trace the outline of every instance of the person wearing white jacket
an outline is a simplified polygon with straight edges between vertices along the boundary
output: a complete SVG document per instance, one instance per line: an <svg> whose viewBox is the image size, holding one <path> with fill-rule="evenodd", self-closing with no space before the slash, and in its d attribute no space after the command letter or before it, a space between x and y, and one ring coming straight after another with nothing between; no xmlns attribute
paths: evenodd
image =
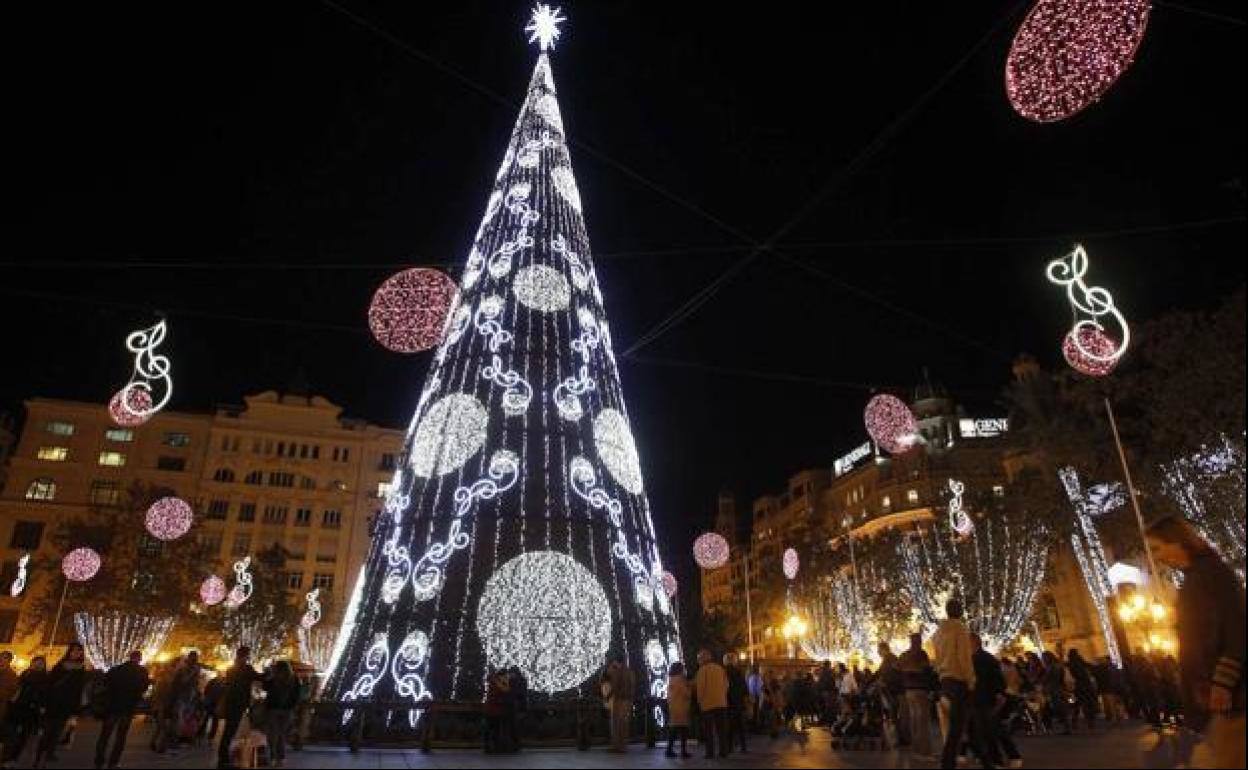
<svg viewBox="0 0 1248 770"><path fill-rule="evenodd" d="M720 757L726 757L728 753L726 721L728 701L728 680L726 672L720 664L716 663L710 652L704 649L699 651L697 658L699 666L694 679L695 693L702 716L703 735L702 739L706 749L705 757L709 759L715 756L716 737L718 737Z"/></svg>

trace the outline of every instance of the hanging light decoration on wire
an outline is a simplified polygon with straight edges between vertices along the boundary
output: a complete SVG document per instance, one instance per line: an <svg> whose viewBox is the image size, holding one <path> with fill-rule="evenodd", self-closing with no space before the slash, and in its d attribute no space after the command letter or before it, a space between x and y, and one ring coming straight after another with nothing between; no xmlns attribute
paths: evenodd
<svg viewBox="0 0 1248 770"><path fill-rule="evenodd" d="M1130 330L1124 315L1116 306L1113 297L1107 289L1097 286L1089 287L1084 280L1089 268L1089 259L1084 248L1077 244L1071 253L1049 263L1046 272L1049 281L1064 288L1075 320L1063 342L1063 355L1071 367L1088 376L1105 376L1115 368L1128 349L1130 342ZM1103 319L1111 321L1121 333L1121 339L1117 340L1107 332Z"/></svg>
<svg viewBox="0 0 1248 770"><path fill-rule="evenodd" d="M697 538L694 543L693 550L695 560L702 569L716 569L724 566L729 561L730 548L726 539L720 534L713 532L707 532Z"/></svg>
<svg viewBox="0 0 1248 770"><path fill-rule="evenodd" d="M1005 86L1010 103L1020 115L1036 122L1049 123L1068 118L1099 100L1113 85L1132 63L1145 33L1150 11L1150 0L1039 0L1018 29L1006 61Z"/></svg>
<svg viewBox="0 0 1248 770"><path fill-rule="evenodd" d="M145 517L145 527L152 536L164 541L176 540L186 534L192 526L194 515L191 507L186 501L174 496L168 496L155 501L149 508Z"/></svg>
<svg viewBox="0 0 1248 770"><path fill-rule="evenodd" d="M785 577L790 581L795 579L798 573L800 566L800 559L796 550L792 548L787 548L784 553L782 559L782 566Z"/></svg>
<svg viewBox="0 0 1248 770"><path fill-rule="evenodd" d="M217 575L210 575L201 583L200 592L201 601L208 606L215 606L225 600L227 593L227 589L225 581Z"/></svg>
<svg viewBox="0 0 1248 770"><path fill-rule="evenodd" d="M897 397L887 394L880 394L873 397L868 403L864 412L864 422L869 435L882 448L891 454L901 454L914 447L919 438L917 421L909 407Z"/></svg>
<svg viewBox="0 0 1248 770"><path fill-rule="evenodd" d="M102 565L102 560L99 554L91 548L83 546L72 550L63 557L61 566L64 576L71 581L78 582L85 582L91 580L99 571Z"/></svg>
<svg viewBox="0 0 1248 770"><path fill-rule="evenodd" d="M162 320L152 326L129 333L126 338L126 349L135 356L130 381L110 400L109 411L115 422L122 427L133 427L141 424L165 407L171 399L173 390L170 358L155 351L164 343L168 329L166 321Z"/></svg>
<svg viewBox="0 0 1248 770"><path fill-rule="evenodd" d="M458 288L453 280L442 271L428 268L412 268L395 274L382 283L373 296L368 313L369 328L377 341L389 350L401 353L415 353L434 347L442 341L447 320L458 295Z"/></svg>
<svg viewBox="0 0 1248 770"><path fill-rule="evenodd" d="M114 394L108 405L108 410L111 418L117 426L127 428L137 427L145 423L150 418L152 403L151 397L147 390L135 389L128 390L123 389ZM123 396L128 400L123 405Z"/></svg>
<svg viewBox="0 0 1248 770"><path fill-rule="evenodd" d="M661 577L662 587L669 598L674 598L678 591L678 583L674 574L669 571L664 571Z"/></svg>

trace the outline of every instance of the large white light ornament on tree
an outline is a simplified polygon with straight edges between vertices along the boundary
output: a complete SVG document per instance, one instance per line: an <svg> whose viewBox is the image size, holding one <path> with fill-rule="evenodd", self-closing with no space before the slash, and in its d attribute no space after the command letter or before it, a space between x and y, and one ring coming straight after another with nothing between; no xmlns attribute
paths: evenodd
<svg viewBox="0 0 1248 770"><path fill-rule="evenodd" d="M641 494L643 490L643 483L638 452L627 420L623 414L616 410L608 408L601 411L594 420L593 429L595 444L602 462L612 476L624 489L633 494Z"/></svg>
<svg viewBox="0 0 1248 770"><path fill-rule="evenodd" d="M1005 86L1011 104L1020 115L1037 122L1053 122L1067 118L1098 101L1131 64L1146 30L1150 9L1150 0L1039 0L1019 28L1006 61Z"/></svg>
<svg viewBox="0 0 1248 770"><path fill-rule="evenodd" d="M110 413L118 424L124 427L132 427L145 421L167 405L172 395L171 363L169 357L156 353L156 349L163 343L167 334L167 322L162 320L153 326L130 333L126 339L126 348L135 355L132 372L129 383L110 400Z"/></svg>
<svg viewBox="0 0 1248 770"><path fill-rule="evenodd" d="M1074 322L1063 343L1064 356L1073 369L1090 376L1105 376L1113 369L1125 354L1130 344L1130 330L1124 315L1116 306L1113 297L1107 289L1097 286L1089 287L1084 280L1089 268L1089 259L1083 247L1077 244L1070 254L1050 262L1045 273L1049 281L1064 288L1074 317ZM1107 332L1105 321L1112 322L1122 337L1118 341Z"/></svg>
<svg viewBox="0 0 1248 770"><path fill-rule="evenodd" d="M560 24L566 21L566 17L562 16L560 8L551 9L547 4L537 4L533 11L529 25L525 26L525 31L530 33L529 43L538 42L541 51L546 51L552 48L561 35Z"/></svg>
<svg viewBox="0 0 1248 770"><path fill-rule="evenodd" d="M864 423L869 435L882 448L891 454L905 453L918 442L918 426L912 411L900 398L887 394L880 394L873 397L868 403L864 412Z"/></svg>
<svg viewBox="0 0 1248 770"><path fill-rule="evenodd" d="M395 274L382 283L373 295L368 314L370 330L379 343L390 350L401 353L415 353L434 347L441 342L451 309L456 303L458 288L452 279L440 270L428 268L412 268Z"/></svg>
<svg viewBox="0 0 1248 770"><path fill-rule="evenodd" d="M695 560L700 567L708 570L721 568L728 563L730 552L729 544L723 536L715 532L708 532L699 536L694 542L693 551Z"/></svg>
<svg viewBox="0 0 1248 770"><path fill-rule="evenodd" d="M446 395L429 407L419 424L412 442L411 455L411 466L417 476L427 478L435 475L444 475L458 469L480 450L487 437L488 412L483 404L472 395L461 393Z"/></svg>
<svg viewBox="0 0 1248 770"><path fill-rule="evenodd" d="M152 536L164 541L172 541L184 536L191 528L194 516L191 506L185 501L177 497L169 496L155 501L146 512L145 521L146 529Z"/></svg>
<svg viewBox="0 0 1248 770"><path fill-rule="evenodd" d="M513 287L517 300L526 307L545 313L562 311L568 309L571 299L571 290L567 280L560 271L546 265L529 265L517 271L513 283Z"/></svg>
<svg viewBox="0 0 1248 770"><path fill-rule="evenodd" d="M545 693L556 693L578 686L602 668L611 640L612 619L606 595L593 574L568 555L552 551L538 551L523 554L503 564L487 581L477 612L477 627L491 669L504 669L516 666L524 673L532 689Z"/></svg>
<svg viewBox="0 0 1248 770"><path fill-rule="evenodd" d="M99 571L102 565L102 560L99 554L91 548L83 546L75 549L66 554L62 560L62 572L67 579L76 582L85 582L91 580Z"/></svg>

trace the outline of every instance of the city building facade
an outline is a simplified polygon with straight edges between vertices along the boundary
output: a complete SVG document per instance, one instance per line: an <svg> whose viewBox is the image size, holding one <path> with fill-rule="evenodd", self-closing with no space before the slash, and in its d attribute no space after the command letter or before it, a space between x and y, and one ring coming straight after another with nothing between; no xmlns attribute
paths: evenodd
<svg viewBox="0 0 1248 770"><path fill-rule="evenodd" d="M245 397L243 406L222 406L207 414L162 411L137 428L117 427L103 404L36 398L25 402L26 413L0 493L0 556L4 572L0 584L0 646L26 653L43 642L48 629L19 635L27 600L47 581L61 579L59 574L31 572L26 590L14 599L9 590L20 559L27 554L58 557L49 536L60 522L124 503L126 491L136 484L168 490L192 504L196 519L191 534L216 560L198 569L232 578L231 563L279 543L288 554L284 577L293 602L319 587L327 609L340 613L368 548L370 528L402 451L403 432L344 417L342 408L321 397L267 392Z"/></svg>

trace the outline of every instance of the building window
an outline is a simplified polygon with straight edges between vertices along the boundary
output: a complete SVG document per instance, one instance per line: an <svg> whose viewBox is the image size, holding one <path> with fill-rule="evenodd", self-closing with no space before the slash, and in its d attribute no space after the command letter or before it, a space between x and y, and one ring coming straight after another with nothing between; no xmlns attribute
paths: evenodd
<svg viewBox="0 0 1248 770"><path fill-rule="evenodd" d="M291 572L287 574L287 588L290 590L300 590L303 586L303 573L299 572Z"/></svg>
<svg viewBox="0 0 1248 770"><path fill-rule="evenodd" d="M105 431L105 438L110 441L124 443L128 443L133 441L134 434L133 430L126 428L114 428Z"/></svg>
<svg viewBox="0 0 1248 770"><path fill-rule="evenodd" d="M99 506L117 506L121 504L121 490L118 482L107 480L96 480L91 483L89 494L89 499L92 504Z"/></svg>
<svg viewBox="0 0 1248 770"><path fill-rule="evenodd" d="M162 443L167 446L181 448L189 446L191 442L191 435L181 432L168 432L163 435Z"/></svg>
<svg viewBox="0 0 1248 770"><path fill-rule="evenodd" d="M336 561L339 545L337 538L322 538L318 540L316 560L319 562L332 562Z"/></svg>
<svg viewBox="0 0 1248 770"><path fill-rule="evenodd" d="M315 573L312 584L313 588L319 588L326 591L331 590L333 586L334 580L333 574L327 573Z"/></svg>
<svg viewBox="0 0 1248 770"><path fill-rule="evenodd" d="M316 483L313 478L306 476L300 476L300 488L310 490L316 488Z"/></svg>
<svg viewBox="0 0 1248 770"><path fill-rule="evenodd" d="M64 436L72 436L75 432L75 424L64 421L50 421L44 426L47 432L55 435Z"/></svg>
<svg viewBox="0 0 1248 770"><path fill-rule="evenodd" d="M919 491L912 489L907 491L907 502L911 504L916 504L920 501Z"/></svg>
<svg viewBox="0 0 1248 770"><path fill-rule="evenodd" d="M392 471L396 469L397 465L396 455L393 453L384 453L381 457L380 468L385 471Z"/></svg>
<svg viewBox="0 0 1248 770"><path fill-rule="evenodd" d="M323 512L322 522L322 526L326 528L331 528L335 529L340 527L341 523L341 511L334 509L328 509Z"/></svg>
<svg viewBox="0 0 1248 770"><path fill-rule="evenodd" d="M263 475L262 471L256 470L247 474L244 479L244 483L255 485L261 484L263 480Z"/></svg>
<svg viewBox="0 0 1248 770"><path fill-rule="evenodd" d="M998 498L1005 498L1005 490L1004 486L1000 485L994 485L992 489L994 496Z"/></svg>
<svg viewBox="0 0 1248 770"><path fill-rule="evenodd" d="M309 526L312 518L312 508L297 508L294 522L295 526Z"/></svg>
<svg viewBox="0 0 1248 770"><path fill-rule="evenodd" d="M9 548L29 551L35 551L40 547L45 526L45 522L18 520L14 525L9 544Z"/></svg>
<svg viewBox="0 0 1248 770"><path fill-rule="evenodd" d="M263 524L285 524L289 509L285 506L270 505L265 507L263 515Z"/></svg>
<svg viewBox="0 0 1248 770"><path fill-rule="evenodd" d="M881 505L882 509L887 510L891 509L891 496L886 495L881 498Z"/></svg>
<svg viewBox="0 0 1248 770"><path fill-rule="evenodd" d="M212 520L225 520L228 514L229 504L229 500L217 499L212 499L208 506L205 518Z"/></svg>
<svg viewBox="0 0 1248 770"><path fill-rule="evenodd" d="M251 549L251 537L250 533L239 533L234 536L231 552L233 556L239 557L248 555Z"/></svg>
<svg viewBox="0 0 1248 770"><path fill-rule="evenodd" d="M44 446L39 448L37 455L37 459L45 461L56 462L62 462L67 460L69 455L69 451L68 447L58 446Z"/></svg>
<svg viewBox="0 0 1248 770"><path fill-rule="evenodd" d="M254 503L241 503L239 506L238 517L238 521L243 522L251 522L255 520L256 504Z"/></svg>
<svg viewBox="0 0 1248 770"><path fill-rule="evenodd" d="M270 486L274 486L290 488L295 486L295 477L294 473L271 471L268 476L268 482Z"/></svg>
<svg viewBox="0 0 1248 770"><path fill-rule="evenodd" d="M202 532L198 537L201 549L207 557L214 560L219 557L223 540L223 536L221 532Z"/></svg>
<svg viewBox="0 0 1248 770"><path fill-rule="evenodd" d="M156 469L166 471L184 471L186 467L186 458L182 457L168 456L158 456Z"/></svg>
<svg viewBox="0 0 1248 770"><path fill-rule="evenodd" d="M382 499L386 498L390 493L393 485L389 482L378 482L376 497Z"/></svg>
<svg viewBox="0 0 1248 770"><path fill-rule="evenodd" d="M126 454L114 451L101 451L98 457L98 464L101 466L118 467L122 467L126 465Z"/></svg>
<svg viewBox="0 0 1248 770"><path fill-rule="evenodd" d="M300 561L306 559L309 537L306 535L297 535L289 540L288 556L291 560Z"/></svg>
<svg viewBox="0 0 1248 770"><path fill-rule="evenodd" d="M319 460L319 449L320 449L319 445L312 445L312 459Z"/></svg>
<svg viewBox="0 0 1248 770"><path fill-rule="evenodd" d="M1060 617L1055 599L1050 595L1044 595L1040 600L1037 615L1038 624L1042 630L1049 631L1060 629Z"/></svg>
<svg viewBox="0 0 1248 770"><path fill-rule="evenodd" d="M231 483L235 481L235 474L233 470L228 468L218 468L214 473L213 480L217 482L227 483Z"/></svg>
<svg viewBox="0 0 1248 770"><path fill-rule="evenodd" d="M25 494L25 499L35 501L51 501L55 499L57 487L56 483L53 479L44 477L33 480L29 485Z"/></svg>

